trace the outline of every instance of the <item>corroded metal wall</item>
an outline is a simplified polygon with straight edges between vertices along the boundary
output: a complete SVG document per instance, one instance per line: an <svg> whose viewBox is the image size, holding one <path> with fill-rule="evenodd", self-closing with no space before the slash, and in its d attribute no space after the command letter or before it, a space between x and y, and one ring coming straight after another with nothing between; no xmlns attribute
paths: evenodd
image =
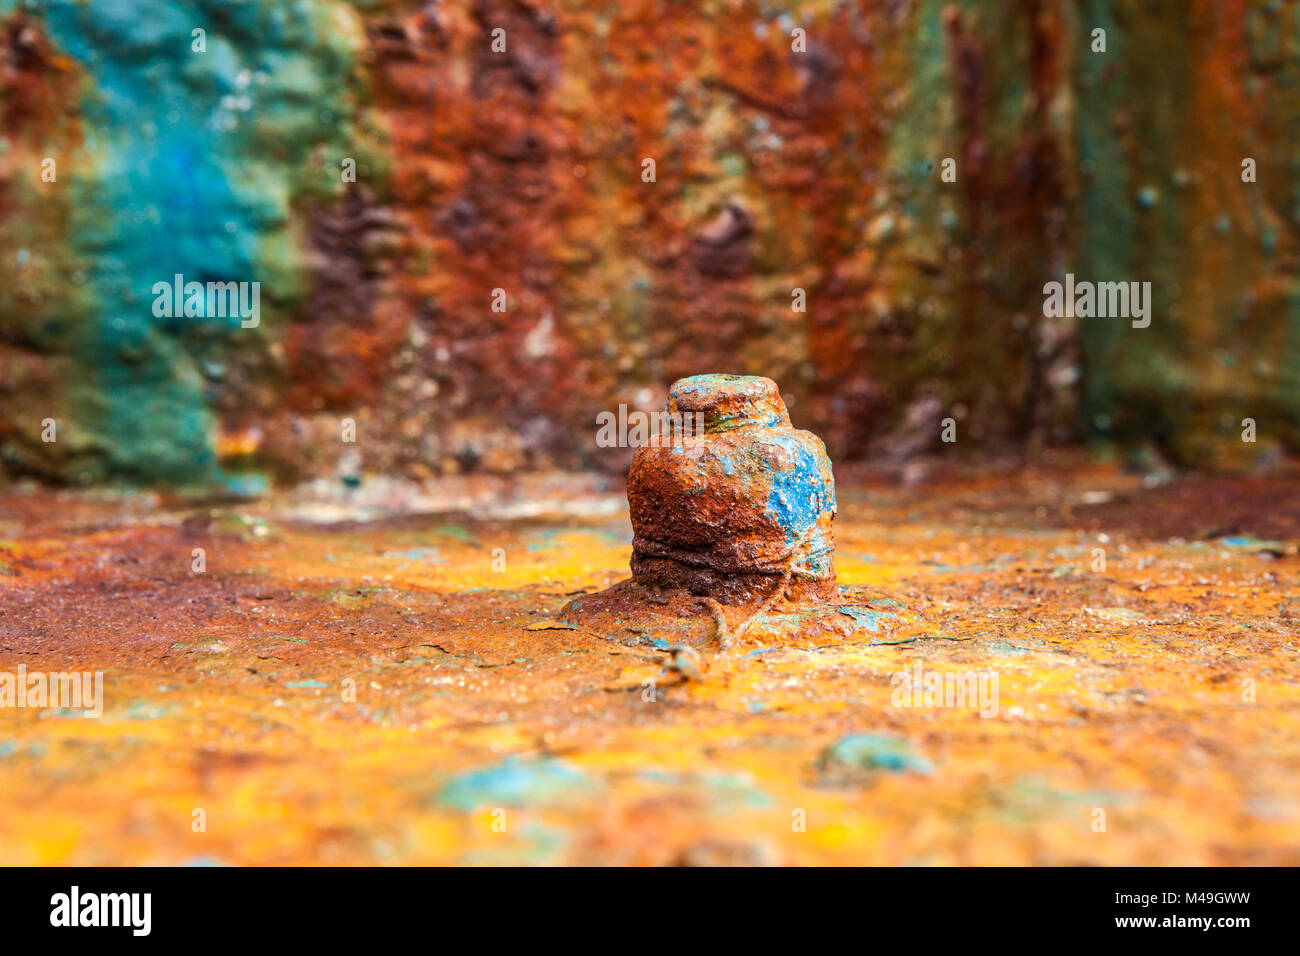
<svg viewBox="0 0 1300 956"><path fill-rule="evenodd" d="M451 471L623 466L593 442L596 413L619 406L661 408L668 381L705 370L765 374L780 382L795 422L824 436L836 461L943 450L979 455L1074 441L1116 442L1148 461L1241 466L1300 444L1300 153L1300 4L1292 2L814 2L799 4L563 0L450 2L210 0L0 0L0 465L7 474L89 483L119 479L244 487L359 469L422 479ZM1043 284L1069 272L1086 281L1151 281L1151 322L1044 316ZM157 315L154 285L184 279L260 283L260 317ZM940 420L956 420L956 445L940 444ZM1242 419L1256 420L1258 441L1241 442ZM343 419L355 421L357 443L340 442ZM1256 182L1242 182L1242 159L1256 160Z"/></svg>

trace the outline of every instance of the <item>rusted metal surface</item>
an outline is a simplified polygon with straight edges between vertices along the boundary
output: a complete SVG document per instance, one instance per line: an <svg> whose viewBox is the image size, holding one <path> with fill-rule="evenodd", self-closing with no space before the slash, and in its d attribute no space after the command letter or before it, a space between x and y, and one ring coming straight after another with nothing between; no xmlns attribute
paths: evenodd
<svg viewBox="0 0 1300 956"><path fill-rule="evenodd" d="M9 490L0 497L0 669L103 669L106 700L102 718L0 708L0 863L558 863L1211 864L1300 863L1300 596L1296 475L1198 480L1146 489L1138 478L1068 463L1054 469L942 478L908 489L839 473L836 570L843 601L857 605L850 638L767 625L740 638L730 655L708 652L714 621L693 608L674 635L593 632L559 620L566 602L626 578L632 530L625 514L571 514L493 521L446 514L320 524L295 500L197 506L167 499ZM924 673L997 673L997 713L897 699L897 676ZM206 571L193 572L193 549L204 548Z"/></svg>
<svg viewBox="0 0 1300 956"><path fill-rule="evenodd" d="M0 471L60 482L292 483L336 474L340 417L364 423L363 467L416 481L443 474L626 466L593 454L585 438L593 412L704 366L760 372L780 381L797 419L824 438L837 462L933 452L946 414L962 422L962 456L1091 440L1185 467L1251 467L1300 450L1300 232L1294 228L1300 116L1293 2L1229 1L1062 3L1045 0L822 0L783 8L756 0L444 0L243 0L0 0ZM1088 281L1152 280L1156 304L1151 328L1044 314L1043 284L1072 273ZM155 316L142 295L174 276L263 282L265 316L256 329L207 317ZM192 52L191 31L201 24L211 49L234 50L238 60ZM1238 439L1245 416L1260 422L1258 442ZM59 442L41 439L44 418L59 420ZM1258 163L1258 181L1243 182L1243 159ZM44 159L57 160L57 182L42 180Z"/></svg>

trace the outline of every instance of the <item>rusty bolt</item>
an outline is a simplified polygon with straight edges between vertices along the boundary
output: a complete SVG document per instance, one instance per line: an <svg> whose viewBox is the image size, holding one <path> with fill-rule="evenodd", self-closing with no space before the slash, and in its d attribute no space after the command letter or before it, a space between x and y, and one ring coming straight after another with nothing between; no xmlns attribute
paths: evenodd
<svg viewBox="0 0 1300 956"><path fill-rule="evenodd" d="M775 382L765 377L710 374L679 379L671 388L668 404L669 420L676 426L637 449L628 478L628 495L634 534L631 568L636 583L647 587L677 589L735 606L783 596L792 601L822 601L836 596L831 523L836 511L834 480L823 442L810 432L794 428ZM703 423L701 432L690 427L693 422Z"/></svg>

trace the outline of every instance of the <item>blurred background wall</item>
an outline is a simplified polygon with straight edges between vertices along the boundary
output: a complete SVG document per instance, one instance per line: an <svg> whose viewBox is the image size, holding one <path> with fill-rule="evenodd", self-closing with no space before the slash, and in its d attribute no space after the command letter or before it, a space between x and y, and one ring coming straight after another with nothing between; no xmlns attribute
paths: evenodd
<svg viewBox="0 0 1300 956"><path fill-rule="evenodd" d="M1192 467L1258 467L1300 447L1300 4L1292 0L1056 0L772 2L536 0L0 0L0 467L5 475L83 484L116 481L249 487L334 474L347 454L354 468L420 479L453 472L621 466L593 441L598 411L660 407L672 379L705 370L762 373L778 380L796 423L824 436L835 460L897 460L941 450L960 456L1036 455L1045 447L1079 443L1141 461ZM1043 284L1068 272L1084 280L1152 282L1152 323L1044 317ZM178 274L188 280L260 282L260 325L244 329L237 318L155 316L153 286ZM957 420L958 443L940 445L940 419ZM357 443L340 443L342 419L356 421ZM1243 418L1257 421L1258 442L1241 441ZM1256 160L1256 183L1241 181L1245 157ZM57 421L57 442L41 441L44 420Z"/></svg>

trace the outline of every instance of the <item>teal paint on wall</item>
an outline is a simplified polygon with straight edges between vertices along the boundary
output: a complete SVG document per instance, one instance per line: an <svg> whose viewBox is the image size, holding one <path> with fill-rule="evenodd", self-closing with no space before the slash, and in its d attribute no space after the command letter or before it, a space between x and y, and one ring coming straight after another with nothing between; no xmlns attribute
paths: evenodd
<svg viewBox="0 0 1300 956"><path fill-rule="evenodd" d="M272 5L248 0L49 0L38 8L52 40L94 78L81 103L84 141L76 157L62 166L71 197L67 241L88 276L81 303L88 314L67 320L65 346L84 377L67 384L69 414L104 473L89 476L203 485L221 479L213 444L216 423L206 359L219 363L232 350L262 350L275 305L302 295L303 278L296 238L289 232L291 206L296 196L337 192L338 172L309 166L309 152L320 143L339 144L353 111L348 89L352 40L333 16L337 4L298 2ZM187 281L260 283L261 328L241 329L239 316L154 316L154 285L178 274ZM195 28L204 29L203 50L196 50Z"/></svg>

